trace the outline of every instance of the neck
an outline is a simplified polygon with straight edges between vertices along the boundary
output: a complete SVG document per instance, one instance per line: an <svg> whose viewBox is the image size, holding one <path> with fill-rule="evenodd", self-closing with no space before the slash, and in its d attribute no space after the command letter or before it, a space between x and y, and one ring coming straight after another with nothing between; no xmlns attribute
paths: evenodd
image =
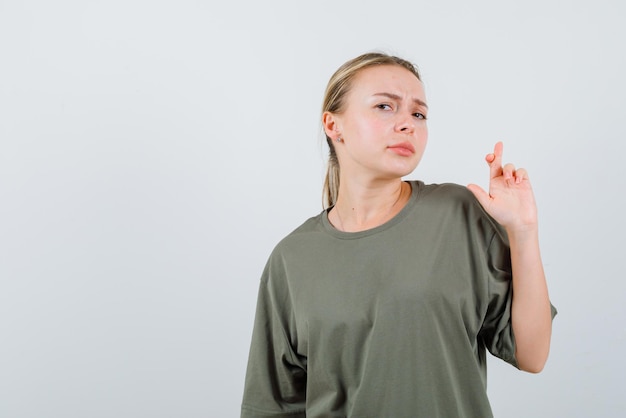
<svg viewBox="0 0 626 418"><path fill-rule="evenodd" d="M411 187L400 179L387 182L364 184L353 182L346 182L342 178L337 202L329 214L329 219L337 229L348 232L355 232L373 228L386 222L392 218L404 207L410 196L411 192Z"/></svg>

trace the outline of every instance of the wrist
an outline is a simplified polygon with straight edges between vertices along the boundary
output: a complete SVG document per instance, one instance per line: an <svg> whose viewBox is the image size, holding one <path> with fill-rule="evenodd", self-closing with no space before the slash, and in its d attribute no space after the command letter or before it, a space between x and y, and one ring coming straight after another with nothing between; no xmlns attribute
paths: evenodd
<svg viewBox="0 0 626 418"><path fill-rule="evenodd" d="M538 223L533 223L531 224L524 224L508 226L504 226L510 241L524 242L530 239L534 240L538 238Z"/></svg>

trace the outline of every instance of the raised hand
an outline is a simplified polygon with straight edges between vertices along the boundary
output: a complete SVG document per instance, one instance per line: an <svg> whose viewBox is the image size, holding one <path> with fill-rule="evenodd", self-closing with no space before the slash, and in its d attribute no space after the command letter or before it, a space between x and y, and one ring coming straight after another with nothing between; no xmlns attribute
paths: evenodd
<svg viewBox="0 0 626 418"><path fill-rule="evenodd" d="M495 144L493 153L487 154L485 159L490 168L489 193L477 185L471 184L467 186L488 213L500 224L510 231L521 231L537 227L537 212L536 205L530 182L526 170L521 168L517 169L513 164L502 165L502 159L503 145L501 141Z"/></svg>

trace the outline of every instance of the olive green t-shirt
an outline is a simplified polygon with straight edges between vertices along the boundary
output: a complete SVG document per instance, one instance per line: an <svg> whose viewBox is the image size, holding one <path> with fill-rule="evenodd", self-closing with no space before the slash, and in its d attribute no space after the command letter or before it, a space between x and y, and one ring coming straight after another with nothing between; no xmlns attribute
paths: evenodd
<svg viewBox="0 0 626 418"><path fill-rule="evenodd" d="M353 233L340 232L329 223L326 211L308 220L279 243L270 256L261 279L243 398L241 417L373 417L414 418L461 417L484 418L493 416L486 394L486 350L515 366L515 344L511 323L511 272L509 248L505 232L483 209L466 187L451 184L429 185L413 180L411 198L399 214L384 224L369 230Z"/></svg>

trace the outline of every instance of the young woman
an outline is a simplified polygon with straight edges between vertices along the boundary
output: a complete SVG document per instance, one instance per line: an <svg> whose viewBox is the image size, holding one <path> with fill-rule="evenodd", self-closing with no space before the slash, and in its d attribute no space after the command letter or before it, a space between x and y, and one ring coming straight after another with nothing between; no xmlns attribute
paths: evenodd
<svg viewBox="0 0 626 418"><path fill-rule="evenodd" d="M550 303L539 250L536 207L527 172L510 164L502 165L502 143L486 156L490 175L488 192L475 185L433 184L401 180L418 165L427 143L427 103L419 73L413 64L394 56L370 52L347 62L330 79L324 99L322 121L330 151L325 193L328 207L284 238L272 252L261 279L242 407L241 417L492 417L486 393L486 350L524 371L540 372L548 356L554 310Z"/></svg>

